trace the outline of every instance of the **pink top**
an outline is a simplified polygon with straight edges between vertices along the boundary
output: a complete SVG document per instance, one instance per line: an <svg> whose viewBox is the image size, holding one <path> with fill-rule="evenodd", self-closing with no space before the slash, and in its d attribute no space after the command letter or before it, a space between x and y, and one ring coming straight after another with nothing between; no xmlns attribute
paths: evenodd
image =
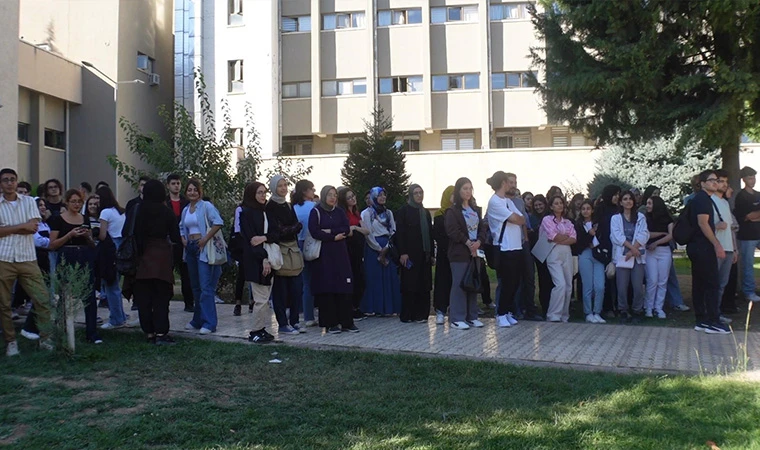
<svg viewBox="0 0 760 450"><path fill-rule="evenodd" d="M554 215L549 215L544 217L541 223L541 227L547 236L548 240L553 241L558 234L564 234L573 238L577 239L575 228L572 222L566 218L562 218L558 223Z"/></svg>

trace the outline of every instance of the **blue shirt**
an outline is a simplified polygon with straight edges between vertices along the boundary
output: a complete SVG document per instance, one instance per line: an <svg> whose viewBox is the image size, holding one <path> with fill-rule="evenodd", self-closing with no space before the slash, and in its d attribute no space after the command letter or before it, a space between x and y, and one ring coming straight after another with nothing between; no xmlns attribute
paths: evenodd
<svg viewBox="0 0 760 450"><path fill-rule="evenodd" d="M480 221L476 212L470 207L466 207L462 211L465 221L467 228L469 240L473 242L477 240L478 229Z"/></svg>
<svg viewBox="0 0 760 450"><path fill-rule="evenodd" d="M305 241L308 231L308 226L309 216L312 209L317 205L312 201L306 200L303 205L294 204L293 208L296 214L298 220L302 225L303 227L298 236L298 241Z"/></svg>

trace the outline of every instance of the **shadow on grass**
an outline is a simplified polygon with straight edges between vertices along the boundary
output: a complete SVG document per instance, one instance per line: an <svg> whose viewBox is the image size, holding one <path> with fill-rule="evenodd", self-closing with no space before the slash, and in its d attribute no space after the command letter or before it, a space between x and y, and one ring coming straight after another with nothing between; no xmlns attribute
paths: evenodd
<svg viewBox="0 0 760 450"><path fill-rule="evenodd" d="M446 360L354 352L319 351L279 346L258 346L183 339L175 348L148 347L137 333L109 333L104 346L81 346L81 354L72 360L60 360L22 344L22 357L0 362L0 395L4 401L0 413L0 443L15 443L14 448L179 448L183 449L304 448L341 448L364 449L426 448L564 449L575 448L631 449L636 448L696 448L713 439L722 449L756 448L760 439L760 385L716 378L639 376L511 366L494 363ZM273 351L283 364L269 364Z"/></svg>

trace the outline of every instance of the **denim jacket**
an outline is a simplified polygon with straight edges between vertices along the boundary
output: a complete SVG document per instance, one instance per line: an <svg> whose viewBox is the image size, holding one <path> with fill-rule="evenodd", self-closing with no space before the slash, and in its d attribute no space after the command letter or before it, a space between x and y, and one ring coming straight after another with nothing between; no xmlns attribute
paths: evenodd
<svg viewBox="0 0 760 450"><path fill-rule="evenodd" d="M199 217L199 226L202 236L206 235L208 230L206 225L207 221L210 226L218 225L219 226L223 226L224 222L215 206L210 202L202 200L199 200L196 206L196 213ZM189 204L182 210L180 223L179 225L181 238L188 239L188 229L185 224L185 218L188 211L189 211L190 206ZM200 261L208 263L208 259L205 251L201 250L199 256ZM186 248L183 253L183 260L187 259ZM204 216L205 220L201 220Z"/></svg>

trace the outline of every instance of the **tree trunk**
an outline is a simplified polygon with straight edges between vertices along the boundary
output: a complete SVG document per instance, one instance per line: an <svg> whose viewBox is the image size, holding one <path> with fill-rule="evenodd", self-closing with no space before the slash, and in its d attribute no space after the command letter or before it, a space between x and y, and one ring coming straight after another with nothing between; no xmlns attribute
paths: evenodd
<svg viewBox="0 0 760 450"><path fill-rule="evenodd" d="M735 139L726 142L721 146L722 168L729 172L729 184L737 194L741 188L739 173L740 169L739 152L741 135L737 135Z"/></svg>

